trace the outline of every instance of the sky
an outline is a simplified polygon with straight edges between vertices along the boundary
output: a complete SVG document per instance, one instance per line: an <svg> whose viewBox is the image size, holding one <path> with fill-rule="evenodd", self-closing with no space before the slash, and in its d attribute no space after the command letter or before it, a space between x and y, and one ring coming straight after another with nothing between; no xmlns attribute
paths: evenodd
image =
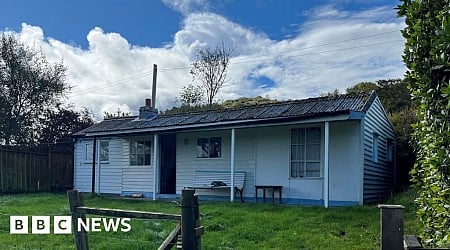
<svg viewBox="0 0 450 250"><path fill-rule="evenodd" d="M402 61L404 41L400 32L404 25L404 20L397 17L395 8L400 2L379 0L328 0L308 1L286 0L86 0L70 1L48 0L3 0L0 18L0 31L16 35L31 48L42 51L50 63L62 62L67 68L67 82L72 88L66 97L66 103L80 110L87 107L97 119L102 119L104 112L115 112L119 110L137 115L139 107L144 105L144 100L151 97L152 74L153 64L158 65L156 106L160 111L179 104L180 89L193 81L189 72L196 54L200 49L208 47L212 48L221 43L233 50L228 70L228 79L216 98L218 102L230 99L261 96L281 100L309 98L337 89L341 91L359 82L403 77L406 69Z"/></svg>

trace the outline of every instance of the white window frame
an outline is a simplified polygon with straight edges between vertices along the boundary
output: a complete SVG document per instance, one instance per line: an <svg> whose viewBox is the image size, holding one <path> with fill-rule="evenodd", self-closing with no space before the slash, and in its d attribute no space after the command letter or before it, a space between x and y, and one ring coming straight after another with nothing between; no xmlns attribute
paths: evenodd
<svg viewBox="0 0 450 250"><path fill-rule="evenodd" d="M129 166L132 167L147 167L152 166L152 149L153 145L152 144L152 140L144 139L134 139L129 141ZM143 149L144 151L143 153L139 153L137 148L135 153L133 153L132 146L135 142L137 147L138 145L137 143L143 143L144 145L148 144L148 150L149 151L145 152L145 148ZM143 164L136 164L136 162L132 162L132 155L136 155L138 158L140 154L144 157L143 160ZM148 164L146 164L146 155L148 152ZM139 161L136 157L137 162L138 163L140 162Z"/></svg>
<svg viewBox="0 0 450 250"><path fill-rule="evenodd" d="M323 162L322 158L323 154L322 150L323 148L323 142L322 138L323 134L323 128L320 126L308 126L310 127L305 127L291 128L289 136L290 136L290 156L289 163L290 161L289 170L289 177L293 179L313 179L322 178L323 172L322 168ZM306 143L306 131L309 129L318 129L320 134L319 137L320 138L318 143ZM310 146L314 145L319 147L319 156L318 160L308 160L306 151L308 144ZM292 136L293 130L299 130L297 131L305 130L305 135L303 143L294 144L292 140ZM307 176L307 163L319 163L319 176ZM293 146L300 147L298 146L303 146L303 152L300 154L303 154L302 160L294 160L292 154L293 150ZM293 163L304 163L303 171L303 175L298 176L293 175Z"/></svg>
<svg viewBox="0 0 450 250"><path fill-rule="evenodd" d="M110 158L109 149L109 144L110 146L109 140L100 140L99 143L99 157L100 162L106 164L104 163L108 164L109 162L109 156ZM106 154L106 158L102 158L105 156Z"/></svg>
<svg viewBox="0 0 450 250"><path fill-rule="evenodd" d="M196 159L221 159L223 156L222 150L223 148L223 138L220 136L206 136L204 137L197 137L195 147L196 145ZM217 156L211 156L211 152L209 150L208 152L208 156L203 156L199 155L199 140L208 140L208 143L211 144L211 141L216 140L219 139L220 141L219 150L217 150L218 154Z"/></svg>
<svg viewBox="0 0 450 250"><path fill-rule="evenodd" d="M92 163L93 159L93 142L88 142L84 144L84 162L87 163Z"/></svg>

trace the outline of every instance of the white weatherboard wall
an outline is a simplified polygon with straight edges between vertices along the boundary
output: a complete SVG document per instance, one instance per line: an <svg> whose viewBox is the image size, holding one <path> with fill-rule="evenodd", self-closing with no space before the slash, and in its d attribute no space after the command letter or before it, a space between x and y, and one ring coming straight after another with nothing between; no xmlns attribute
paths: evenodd
<svg viewBox="0 0 450 250"><path fill-rule="evenodd" d="M329 174L330 178L329 183L329 197L330 201L340 201L353 202L356 204L360 203L359 198L362 191L361 188L360 183L362 167L360 164L360 149L359 145L360 139L360 121L346 121L344 122L336 122L330 123L330 144L329 167Z"/></svg>
<svg viewBox="0 0 450 250"><path fill-rule="evenodd" d="M101 193L116 194L142 193L148 196L153 192L153 166L130 166L129 161L129 143L130 139L153 140L151 135L143 137L126 137L122 138L118 137L97 139L97 144L101 140L107 140L109 143L109 162L96 163L96 191ZM92 172L92 162L85 161L85 148L87 143L93 143L92 139L79 140L75 143L74 156L74 188L83 192L91 192ZM152 157L153 160L153 152Z"/></svg>
<svg viewBox="0 0 450 250"><path fill-rule="evenodd" d="M364 203L376 202L387 195L392 185L393 171L394 163L387 161L387 140L390 139L395 143L395 133L384 111L380 101L377 97L367 112L364 119ZM374 150L373 145L373 139L374 133L378 134L378 160L377 162L373 160L373 154Z"/></svg>
<svg viewBox="0 0 450 250"><path fill-rule="evenodd" d="M231 158L231 130L217 130L219 131L181 133L177 134L177 141L176 178L176 192L180 195L182 188L193 186L194 180L194 174L195 170L222 171L230 171L231 165L230 156ZM235 171L245 171L246 175L244 185L243 197L252 197L253 191L255 158L254 145L254 137L251 130L247 129L236 129L235 160ZM211 137L222 137L222 157L209 159L201 158L197 158L197 138L208 138ZM229 197L230 194L228 190L217 191L197 190L199 194Z"/></svg>
<svg viewBox="0 0 450 250"><path fill-rule="evenodd" d="M283 185L283 197L290 203L300 203L321 204L323 200L323 177L313 178L290 178L290 154L291 138L290 133L292 128L305 127L321 127L322 134L321 169L323 175L324 141L324 124L320 123L304 124L296 126L278 126L240 129L236 129L236 171L246 171L244 196L248 198L254 198L254 185ZM330 199L331 205L353 205L358 204L361 191L361 175L362 167L360 163L360 128L359 121L345 121L341 122L330 122ZM193 186L195 170L207 170L230 171L230 130L217 130L219 131L182 133L177 135L177 193L181 193L181 188ZM197 159L197 138L206 138L209 137L222 137L222 157L217 159ZM197 190L201 195L224 196L230 196L228 191L219 191Z"/></svg>
<svg viewBox="0 0 450 250"><path fill-rule="evenodd" d="M86 143L92 143L92 140L78 140L74 146L74 189L84 192L91 192L92 170L92 163L85 161L85 147Z"/></svg>

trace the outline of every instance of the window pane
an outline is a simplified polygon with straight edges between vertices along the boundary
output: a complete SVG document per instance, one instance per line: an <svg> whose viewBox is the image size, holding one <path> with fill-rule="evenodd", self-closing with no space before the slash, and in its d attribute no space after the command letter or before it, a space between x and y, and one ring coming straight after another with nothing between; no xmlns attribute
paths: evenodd
<svg viewBox="0 0 450 250"><path fill-rule="evenodd" d="M137 152L137 142L133 141L134 142L130 142L130 153L132 154L136 154Z"/></svg>
<svg viewBox="0 0 450 250"><path fill-rule="evenodd" d="M88 161L92 161L93 157L92 159L93 153L93 145L91 144L86 144L85 151L85 160Z"/></svg>
<svg viewBox="0 0 450 250"><path fill-rule="evenodd" d="M209 157L209 143L208 139L202 138L198 138L197 141L197 157L200 158L205 158Z"/></svg>
<svg viewBox="0 0 450 250"><path fill-rule="evenodd" d="M145 160L144 165L151 165L150 162L151 161L150 158L151 158L149 154L146 154L145 156Z"/></svg>
<svg viewBox="0 0 450 250"><path fill-rule="evenodd" d="M320 145L316 144L312 144L314 145L307 145L306 148L306 160L309 161L311 160L316 161L320 161Z"/></svg>
<svg viewBox="0 0 450 250"><path fill-rule="evenodd" d="M304 156L305 153L304 150L305 147L302 145L292 145L291 148L291 160L295 161L304 160L305 157Z"/></svg>
<svg viewBox="0 0 450 250"><path fill-rule="evenodd" d="M135 155L130 155L130 165L137 165L137 156Z"/></svg>
<svg viewBox="0 0 450 250"><path fill-rule="evenodd" d="M307 128L306 131L306 143L310 144L311 143L320 143L321 136L320 132L320 128Z"/></svg>
<svg viewBox="0 0 450 250"><path fill-rule="evenodd" d="M144 165L144 156L143 154L139 154L138 156L137 154L137 161L138 159L137 165L141 166Z"/></svg>
<svg viewBox="0 0 450 250"><path fill-rule="evenodd" d="M292 160L296 161L299 160L298 151L298 146L292 145L291 148L291 162Z"/></svg>
<svg viewBox="0 0 450 250"><path fill-rule="evenodd" d="M146 166L151 165L151 141L133 141L131 142L130 143L130 165L135 166Z"/></svg>
<svg viewBox="0 0 450 250"><path fill-rule="evenodd" d="M304 176L304 174L303 163L297 162L292 162L291 165L291 177L294 178L299 178Z"/></svg>
<svg viewBox="0 0 450 250"><path fill-rule="evenodd" d="M209 157L214 158L221 157L221 138L219 137L214 137L210 139L210 146Z"/></svg>
<svg viewBox="0 0 450 250"><path fill-rule="evenodd" d="M146 141L145 143L144 141L144 153L146 154L150 154L151 152L151 148L150 141Z"/></svg>
<svg viewBox="0 0 450 250"><path fill-rule="evenodd" d="M320 177L320 163L318 162L314 162L316 163L306 163L306 177Z"/></svg>
<svg viewBox="0 0 450 250"><path fill-rule="evenodd" d="M144 154L144 150L145 144L142 142L137 142L137 153L140 154Z"/></svg>
<svg viewBox="0 0 450 250"><path fill-rule="evenodd" d="M100 146L100 161L108 161L109 159L109 142L107 141L101 141Z"/></svg>

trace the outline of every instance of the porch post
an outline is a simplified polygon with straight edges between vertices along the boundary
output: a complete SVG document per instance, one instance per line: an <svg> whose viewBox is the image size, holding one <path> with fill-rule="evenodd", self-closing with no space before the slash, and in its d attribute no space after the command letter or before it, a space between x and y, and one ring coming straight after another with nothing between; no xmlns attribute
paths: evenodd
<svg viewBox="0 0 450 250"><path fill-rule="evenodd" d="M101 172L100 174L101 168L101 140L99 140L96 146L97 146L97 150L96 148L97 153L96 158L97 156L97 168L98 168L96 173L97 177L96 185L97 193L100 194L100 184Z"/></svg>
<svg viewBox="0 0 450 250"><path fill-rule="evenodd" d="M324 201L324 207L328 209L329 203L329 123L327 120L325 123L324 141L325 139L324 146L324 185L323 189Z"/></svg>
<svg viewBox="0 0 450 250"><path fill-rule="evenodd" d="M153 164L153 201L157 200L156 199L157 187L158 161L158 143L159 145L158 138L158 134L154 134L153 143L153 161L152 166Z"/></svg>
<svg viewBox="0 0 450 250"><path fill-rule="evenodd" d="M234 200L234 181L235 163L235 129L234 127L231 131L231 160L230 158L231 165L230 176L231 180L230 197L230 201L233 202Z"/></svg>

